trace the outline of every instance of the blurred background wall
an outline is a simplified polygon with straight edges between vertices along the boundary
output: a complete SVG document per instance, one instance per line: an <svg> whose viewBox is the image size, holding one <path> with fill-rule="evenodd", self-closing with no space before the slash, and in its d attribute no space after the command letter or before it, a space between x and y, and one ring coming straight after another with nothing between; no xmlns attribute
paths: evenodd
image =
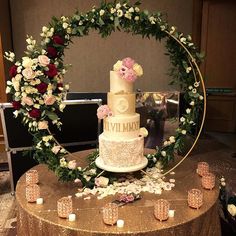
<svg viewBox="0 0 236 236"><path fill-rule="evenodd" d="M143 66L144 70L144 76L135 84L136 88L147 91L174 90L168 86L169 80L167 74L169 66L169 58L164 55L165 51L164 42L160 42L153 39L142 39L141 36L135 36L121 32L115 32L109 37L103 40L97 33L91 31L89 35L82 38L74 38L73 42L65 54L65 63L73 64L66 75L66 80L70 83L71 91L86 91L90 92L101 91L109 91L109 72L116 61L125 57L130 56ZM94 5L99 6L100 1L85 0L39 0L10 0L10 4L12 20L12 31L13 47L17 57L22 56L26 46L26 35L32 35L37 41L41 38L39 35L43 26L48 24L52 16L72 15L76 9L83 12L90 10ZM187 34L192 34L193 0L160 0L156 1L152 0L144 0L141 9L147 9L151 12L160 11L168 14L168 22L177 26L179 30Z"/></svg>

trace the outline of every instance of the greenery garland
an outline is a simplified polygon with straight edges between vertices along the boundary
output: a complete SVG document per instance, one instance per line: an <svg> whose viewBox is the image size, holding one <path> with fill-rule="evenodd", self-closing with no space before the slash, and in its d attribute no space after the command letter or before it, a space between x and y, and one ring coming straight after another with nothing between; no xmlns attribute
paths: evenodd
<svg viewBox="0 0 236 236"><path fill-rule="evenodd" d="M11 80L7 81L7 85L6 92L12 94L13 101L12 103L15 110L14 115L21 118L23 123L27 126L29 131L34 137L34 158L41 163L47 164L49 168L54 171L60 180L67 181L81 181L84 186L91 187L95 186L95 179L104 173L94 165L94 161L98 155L98 150L89 156L89 165L85 168L80 167L75 160L67 161L65 157L68 153L64 148L60 146L51 134L48 128L50 124L56 125L59 129L61 124L58 113L63 111L64 107L62 102L65 93L69 90L69 86L62 81L68 68L63 62L64 56L64 51L69 45L73 37L82 37L89 34L90 29L96 29L102 37L108 37L114 30L119 30L136 35L140 35L144 38L154 38L158 40L166 39L167 54L169 55L172 66L170 70L170 75L173 79L171 84L178 83L185 92L184 97L187 105L185 114L180 119L180 123L175 135L171 137L164 142L163 146L158 148L155 154L148 154L149 167L156 165L166 165L174 158L174 154L181 151L187 134L191 134L192 130L195 126L203 103L203 97L200 93L200 82L196 80L198 75L194 72L192 61L184 47L190 52L196 63L201 62L203 56L197 52L197 50L192 41L191 36L185 36L176 30L176 27L169 25L160 12L150 13L146 10L142 12L139 7L140 1L132 5L128 1L118 2L102 2L99 8L93 7L92 10L84 14L77 12L72 16L68 17L62 16L60 19L53 17L49 25L42 28L41 41L38 45L32 37L26 37L27 47L26 56L15 62L15 55L11 52L7 52L5 57L14 63L9 72Z"/></svg>

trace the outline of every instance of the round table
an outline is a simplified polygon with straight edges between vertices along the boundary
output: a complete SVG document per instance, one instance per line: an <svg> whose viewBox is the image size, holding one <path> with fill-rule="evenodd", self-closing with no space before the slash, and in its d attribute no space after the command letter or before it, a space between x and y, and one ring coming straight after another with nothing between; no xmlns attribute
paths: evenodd
<svg viewBox="0 0 236 236"><path fill-rule="evenodd" d="M202 236L216 236L221 235L220 230L217 201L219 192L218 187L210 191L202 189L201 184L201 179L196 173L196 162L190 158L187 160L176 170L176 174L167 176L166 178L176 178L176 186L170 191L163 191L162 195L158 195L147 193L142 193L142 199L133 203L123 206L119 208L119 218L124 220L125 224L123 228L119 228L116 226L108 226L103 223L101 211L102 207L107 203L117 199L117 196L110 196L100 200L93 196L88 201L74 196L77 191L77 186L73 183L63 183L58 181L54 173L47 169L46 165L39 165L33 168L38 170L40 183L41 196L44 200L44 205L39 205L32 203L27 203L25 196L25 174L21 177L17 184L16 191L16 199L18 204L17 225L17 236L24 236L30 235L35 236L54 236L68 235L73 236L78 235L82 236L101 235L132 235L169 236L173 235L178 236L189 236L193 235ZM74 212L77 216L76 222L70 222L57 216L57 199L68 195L72 195ZM163 222L156 220L153 213L153 200L161 198L167 199L171 204L170 209L175 209L175 216ZM189 208L187 204L187 191L193 188L198 188L203 191L204 203L202 207L197 210ZM77 153L78 159L83 160L92 150L82 151Z"/></svg>

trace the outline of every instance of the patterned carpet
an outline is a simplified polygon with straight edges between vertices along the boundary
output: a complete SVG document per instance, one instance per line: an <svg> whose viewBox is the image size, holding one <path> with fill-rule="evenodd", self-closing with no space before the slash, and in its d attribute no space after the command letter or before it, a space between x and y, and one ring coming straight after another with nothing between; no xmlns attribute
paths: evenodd
<svg viewBox="0 0 236 236"><path fill-rule="evenodd" d="M9 172L5 171L7 172L0 172L0 236L16 236L16 210L15 197L11 195L10 190Z"/></svg>

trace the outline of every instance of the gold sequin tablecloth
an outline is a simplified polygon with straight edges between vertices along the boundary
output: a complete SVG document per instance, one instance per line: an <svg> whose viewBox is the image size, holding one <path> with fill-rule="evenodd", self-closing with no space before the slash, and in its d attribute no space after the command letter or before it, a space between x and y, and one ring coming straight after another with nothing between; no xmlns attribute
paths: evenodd
<svg viewBox="0 0 236 236"><path fill-rule="evenodd" d="M217 199L219 194L218 187L211 191L203 190L200 183L201 179L196 173L196 162L190 159L185 161L176 171L176 174L167 176L167 178L176 178L176 185L172 191L165 191L160 195L156 195L148 193L143 193L141 200L132 203L119 208L119 218L124 220L125 224L123 228L118 228L115 226L108 226L104 224L102 219L101 208L107 203L117 199L117 196L107 197L101 200L97 200L95 196L88 200L74 197L77 190L75 183L63 183L59 182L53 172L49 171L45 165L39 165L33 168L38 170L40 183L41 195L44 200L44 205L39 205L32 203L27 203L25 196L25 175L22 176L18 182L16 189L16 197L18 205L17 224L17 236L65 236L90 236L99 235L103 236L114 235L123 235L172 236L189 236L193 235L202 236L220 236L220 229ZM68 195L72 195L74 212L77 216L76 222L70 222L57 216L57 199ZM153 201L160 198L168 199L171 205L170 208L175 210L175 216L163 222L156 220L153 213ZM202 189L204 197L204 204L199 210L195 210L188 207L187 202L187 191L192 188L197 188ZM90 151L82 151L77 154L80 159L85 157Z"/></svg>

